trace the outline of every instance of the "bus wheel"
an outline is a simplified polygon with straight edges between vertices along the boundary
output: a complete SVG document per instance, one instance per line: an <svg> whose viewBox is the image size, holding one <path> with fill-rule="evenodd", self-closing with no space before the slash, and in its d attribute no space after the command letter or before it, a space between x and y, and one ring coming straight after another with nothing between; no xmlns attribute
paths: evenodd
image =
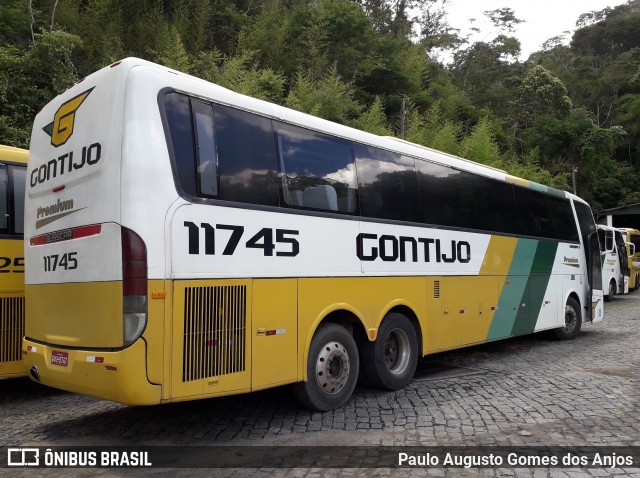
<svg viewBox="0 0 640 478"><path fill-rule="evenodd" d="M581 312L579 303L572 297L569 297L565 306L565 326L554 330L556 338L563 340L570 340L575 338L580 332L582 320L581 319Z"/></svg>
<svg viewBox="0 0 640 478"><path fill-rule="evenodd" d="M344 327L331 323L326 323L319 326L312 339L307 362L307 381L294 384L293 389L295 397L303 406L320 411L328 411L341 407L346 404L353 392L358 378L359 362L358 350L354 338Z"/></svg>
<svg viewBox="0 0 640 478"><path fill-rule="evenodd" d="M372 342L364 342L361 347L362 367L362 372L371 384L379 389L398 390L409 384L415 372L418 356L418 343L416 333L411 323L404 315L397 313L390 313L383 320L378 332L376 340Z"/></svg>
<svg viewBox="0 0 640 478"><path fill-rule="evenodd" d="M616 286L614 280L611 280L609 284L609 289L608 294L604 296L604 301L608 302L612 301L615 295Z"/></svg>

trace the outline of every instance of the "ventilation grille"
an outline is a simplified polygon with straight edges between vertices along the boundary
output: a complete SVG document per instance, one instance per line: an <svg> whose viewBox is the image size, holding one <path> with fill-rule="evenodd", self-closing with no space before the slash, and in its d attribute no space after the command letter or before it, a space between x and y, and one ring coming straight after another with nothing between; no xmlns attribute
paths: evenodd
<svg viewBox="0 0 640 478"><path fill-rule="evenodd" d="M189 287L185 289L183 368L183 382L241 372L245 370L246 318L246 286L220 286L218 287Z"/></svg>
<svg viewBox="0 0 640 478"><path fill-rule="evenodd" d="M21 360L21 343L24 333L24 297L11 297L7 298L0 298L0 362L9 362Z"/></svg>
<svg viewBox="0 0 640 478"><path fill-rule="evenodd" d="M434 297L435 299L439 299L440 297L440 282L439 280L435 280L434 283Z"/></svg>

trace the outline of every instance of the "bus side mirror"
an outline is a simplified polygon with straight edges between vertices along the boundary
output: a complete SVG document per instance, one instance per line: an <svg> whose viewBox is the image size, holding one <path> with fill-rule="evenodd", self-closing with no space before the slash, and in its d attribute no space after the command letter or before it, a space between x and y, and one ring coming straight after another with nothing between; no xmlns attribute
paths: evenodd
<svg viewBox="0 0 640 478"><path fill-rule="evenodd" d="M629 252L629 256L631 256L635 255L635 244L628 242L624 243L627 245Z"/></svg>

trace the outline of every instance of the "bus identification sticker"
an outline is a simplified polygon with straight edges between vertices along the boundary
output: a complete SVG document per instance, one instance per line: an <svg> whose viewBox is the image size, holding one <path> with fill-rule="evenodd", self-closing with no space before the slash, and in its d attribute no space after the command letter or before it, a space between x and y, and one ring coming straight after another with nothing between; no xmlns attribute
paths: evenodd
<svg viewBox="0 0 640 478"><path fill-rule="evenodd" d="M67 352L57 351L52 351L51 360L51 365L65 366L65 368L68 364L68 354Z"/></svg>

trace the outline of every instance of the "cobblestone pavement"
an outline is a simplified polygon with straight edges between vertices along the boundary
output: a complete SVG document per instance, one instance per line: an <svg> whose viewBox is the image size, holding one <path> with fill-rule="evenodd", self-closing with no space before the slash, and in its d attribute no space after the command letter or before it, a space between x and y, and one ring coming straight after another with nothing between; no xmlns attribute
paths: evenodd
<svg viewBox="0 0 640 478"><path fill-rule="evenodd" d="M360 386L345 408L326 413L311 412L298 406L287 387L245 395L149 407L130 407L50 389L23 379L0 381L0 445L23 445L367 445L412 446L465 445L513 446L530 445L582 445L640 446L639 368L640 364L640 292L619 297L605 307L605 322L585 325L577 340L565 342L554 341L540 334L434 355L422 360L413 383L399 392L384 392ZM640 476L639 469L512 469L360 469L216 470L216 476L284 476L288 477L359 476L375 477L398 476L508 476L525 477ZM48 470L46 476L123 476L124 471L104 470ZM208 470L173 470L172 477L212 475ZM145 475L165 476L168 470L145 470ZM14 473L10 476L34 476L33 472Z"/></svg>

